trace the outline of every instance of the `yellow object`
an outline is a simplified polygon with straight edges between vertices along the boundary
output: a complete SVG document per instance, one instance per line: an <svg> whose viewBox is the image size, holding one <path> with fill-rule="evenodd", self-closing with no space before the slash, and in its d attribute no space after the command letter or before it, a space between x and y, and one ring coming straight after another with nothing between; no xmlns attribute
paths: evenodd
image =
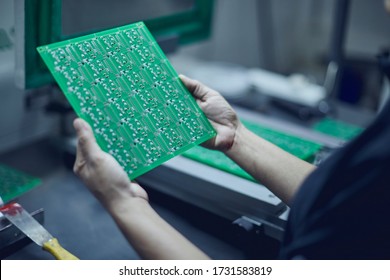
<svg viewBox="0 0 390 280"><path fill-rule="evenodd" d="M56 259L67 260L78 260L78 258L73 255L62 247L59 243L57 239L52 236L48 231L31 216L20 204L14 202L4 206L0 208L0 212L14 225L27 236L38 245L48 252L52 254Z"/></svg>
<svg viewBox="0 0 390 280"><path fill-rule="evenodd" d="M42 248L52 254L56 259L61 260L79 260L79 259L61 246L56 238L53 238L48 241L44 243L43 242Z"/></svg>

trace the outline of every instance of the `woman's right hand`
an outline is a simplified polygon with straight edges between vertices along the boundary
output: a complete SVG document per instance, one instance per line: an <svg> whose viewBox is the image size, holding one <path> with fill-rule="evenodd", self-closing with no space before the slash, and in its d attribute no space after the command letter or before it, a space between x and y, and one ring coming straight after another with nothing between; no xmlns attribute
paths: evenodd
<svg viewBox="0 0 390 280"><path fill-rule="evenodd" d="M221 94L216 91L211 89L199 82L182 75L179 76L183 83L194 97L196 101L217 132L216 136L202 144L206 148L219 150L223 152L226 152L233 146L237 130L242 125L238 118L236 113L226 100L222 96Z"/></svg>

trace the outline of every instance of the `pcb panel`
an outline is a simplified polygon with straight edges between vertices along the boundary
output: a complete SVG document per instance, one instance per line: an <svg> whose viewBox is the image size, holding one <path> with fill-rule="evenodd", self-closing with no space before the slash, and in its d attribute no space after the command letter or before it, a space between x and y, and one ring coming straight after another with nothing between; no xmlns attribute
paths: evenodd
<svg viewBox="0 0 390 280"><path fill-rule="evenodd" d="M25 173L5 165L0 164L0 205L7 203L25 193L33 188L37 186L41 183L40 179L36 178Z"/></svg>
<svg viewBox="0 0 390 280"><path fill-rule="evenodd" d="M132 179L154 168L169 159L215 136L215 131L182 82L143 22L125 26L45 46L38 47L38 51L77 114L91 125L100 147L114 156Z"/></svg>
<svg viewBox="0 0 390 280"><path fill-rule="evenodd" d="M314 123L313 129L322 133L329 135L333 137L339 138L347 141L352 139L356 137L363 132L364 129L361 127L340 121L329 117L325 117L315 124Z"/></svg>

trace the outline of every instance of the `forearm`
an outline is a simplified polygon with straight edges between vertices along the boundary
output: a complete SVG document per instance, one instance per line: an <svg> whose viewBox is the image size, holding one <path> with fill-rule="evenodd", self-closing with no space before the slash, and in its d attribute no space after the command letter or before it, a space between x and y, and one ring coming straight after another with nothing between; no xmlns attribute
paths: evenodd
<svg viewBox="0 0 390 280"><path fill-rule="evenodd" d="M240 124L237 129L233 146L225 153L257 180L263 184L282 200L288 205L304 180L316 167L286 152L278 147L254 134Z"/></svg>
<svg viewBox="0 0 390 280"><path fill-rule="evenodd" d="M156 213L145 199L139 198L131 198L107 206L108 210L129 242L143 259L208 259L209 257L202 252L177 231L166 222Z"/></svg>

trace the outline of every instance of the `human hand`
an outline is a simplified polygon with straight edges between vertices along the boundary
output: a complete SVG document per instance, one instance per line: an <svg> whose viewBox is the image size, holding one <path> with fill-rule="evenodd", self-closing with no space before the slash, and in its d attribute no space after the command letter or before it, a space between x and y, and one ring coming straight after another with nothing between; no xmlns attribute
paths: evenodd
<svg viewBox="0 0 390 280"><path fill-rule="evenodd" d="M179 76L183 83L194 97L195 97L196 101L211 123L216 131L217 135L203 144L206 148L219 150L225 152L229 150L233 145L237 129L242 125L238 118L236 113L226 100L216 91L211 89L199 82L182 75Z"/></svg>
<svg viewBox="0 0 390 280"><path fill-rule="evenodd" d="M148 196L144 189L137 184L130 181L127 174L115 159L109 154L101 150L97 143L89 124L78 117L73 123L77 134L78 140L76 160L74 166L74 171L82 180L89 189L105 206L109 206L110 204L136 197L148 200Z"/></svg>

